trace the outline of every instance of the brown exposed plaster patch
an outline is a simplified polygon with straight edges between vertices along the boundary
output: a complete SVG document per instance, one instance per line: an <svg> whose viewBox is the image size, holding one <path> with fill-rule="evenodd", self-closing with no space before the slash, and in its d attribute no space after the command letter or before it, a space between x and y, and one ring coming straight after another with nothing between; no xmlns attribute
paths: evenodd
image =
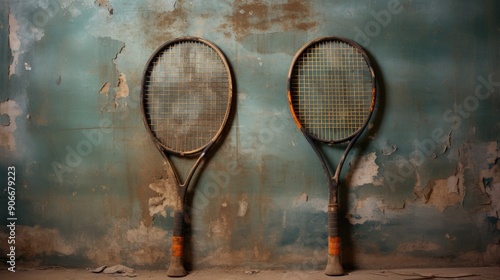
<svg viewBox="0 0 500 280"><path fill-rule="evenodd" d="M357 157L350 162L349 163L350 168L346 177L346 182L349 187L354 188L367 184L372 184L375 186L379 186L383 184L377 179L379 166L375 162L377 157L375 151L366 155L360 156L362 157Z"/></svg>
<svg viewBox="0 0 500 280"><path fill-rule="evenodd" d="M0 102L0 116L4 116L3 119L8 119L8 124L9 125L0 125L0 146L9 151L16 151L16 142L14 136L14 132L17 128L16 119L21 113L21 109L14 100L7 99L7 100ZM7 124L7 122L4 121L4 124Z"/></svg>
<svg viewBox="0 0 500 280"><path fill-rule="evenodd" d="M12 58L12 62L9 67L8 78L10 79L11 76L16 73L16 67L18 63L19 59L19 55L22 53L21 48L21 42L17 34L20 28L20 26L13 14L9 13L9 47L11 51Z"/></svg>
<svg viewBox="0 0 500 280"><path fill-rule="evenodd" d="M129 96L130 89L129 88L126 75L124 73L120 73L117 69L116 61L121 53L122 54L125 48L125 44L124 43L112 59L113 67L106 63L102 63L100 69L99 75L105 77L111 76L115 77L118 76L116 84L116 87L111 88L111 84L107 81L102 85L98 92L100 94L108 95L111 89L113 94L106 100L106 102L101 109L101 111L114 112L124 111L123 108L127 106L127 102L119 100Z"/></svg>
<svg viewBox="0 0 500 280"><path fill-rule="evenodd" d="M416 181L415 185L413 189L413 192L417 198L420 202L425 203L429 200L429 195L432 189L431 188L431 184L427 184L424 188L422 188L420 175L417 170L416 173Z"/></svg>
<svg viewBox="0 0 500 280"><path fill-rule="evenodd" d="M457 166L457 170L455 174L445 179L436 179L429 182L430 186L430 190L427 196L428 198L426 203L435 207L441 211L444 211L445 208L462 203L465 195L464 188L463 165L459 162Z"/></svg>
<svg viewBox="0 0 500 280"><path fill-rule="evenodd" d="M118 77L117 85L114 89L115 94L114 99L114 107L117 108L119 104L118 103L118 99L126 97L129 95L129 88L127 82L126 76L124 73L120 73ZM113 63L116 65L115 61L117 60L118 56L122 53L125 48L125 43L116 54L114 58L113 59Z"/></svg>
<svg viewBox="0 0 500 280"><path fill-rule="evenodd" d="M148 138L145 138L143 133L136 133L131 135L129 148L141 150L140 154L134 156L133 160L142 167L138 169L129 170L129 173L133 173L135 178L140 180L136 180L131 178L133 187L130 193L132 197L131 200L138 204L139 210L140 208L141 221L146 227L151 227L155 218L150 215L150 198L162 196L160 194L149 187L152 184L162 180L162 176L166 174L170 176L170 171L167 171L167 167L166 163L162 163L162 158L158 151L154 146L152 141Z"/></svg>
<svg viewBox="0 0 500 280"><path fill-rule="evenodd" d="M118 78L117 86L115 89L115 102L116 104L116 100L120 98L124 98L128 96L129 94L129 88L127 82L126 75L122 73L121 72Z"/></svg>
<svg viewBox="0 0 500 280"><path fill-rule="evenodd" d="M230 26L236 38L240 39L256 30L259 31L267 31L274 27L279 27L282 31L293 30L307 31L317 26L318 22L311 20L313 17L313 13L311 9L311 5L304 1L296 0L292 0L282 4L269 3L261 0L252 0L248 1L238 1L233 8L233 14L227 17L231 25L223 24L218 28L223 32Z"/></svg>
<svg viewBox="0 0 500 280"><path fill-rule="evenodd" d="M157 214L159 214L164 217L168 216L167 215L166 208L175 209L177 201L177 196L176 183L172 176L170 176L166 179L158 179L151 183L148 187L152 190L157 193L158 196L150 197L148 201L149 209L149 216L152 217Z"/></svg>

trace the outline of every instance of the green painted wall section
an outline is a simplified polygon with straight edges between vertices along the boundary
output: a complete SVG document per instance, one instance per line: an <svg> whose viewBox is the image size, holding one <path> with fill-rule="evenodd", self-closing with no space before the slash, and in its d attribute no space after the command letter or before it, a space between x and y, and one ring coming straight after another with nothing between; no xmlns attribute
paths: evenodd
<svg viewBox="0 0 500 280"><path fill-rule="evenodd" d="M180 36L199 36L213 42L225 53L235 79L235 110L225 137L197 175L188 198L186 262L190 269L209 267L238 267L322 269L326 261L327 187L320 163L290 117L286 95L287 72L294 54L306 42L316 37L332 35L350 38L361 44L373 59L379 84L379 96L369 129L348 157L342 175L340 196L343 261L348 268L481 265L498 265L500 261L500 113L500 1L218 1L149 0L145 1L67 0L15 1L0 1L0 160L0 224L8 224L8 166L16 167L16 253L18 266L94 266L120 263L134 267L165 268L169 261L174 195L172 176L143 126L139 97L142 71L151 53L164 42ZM7 263L9 229L3 226L0 232L0 260ZM323 147L333 165L337 163L344 146ZM191 163L175 161L184 173Z"/></svg>

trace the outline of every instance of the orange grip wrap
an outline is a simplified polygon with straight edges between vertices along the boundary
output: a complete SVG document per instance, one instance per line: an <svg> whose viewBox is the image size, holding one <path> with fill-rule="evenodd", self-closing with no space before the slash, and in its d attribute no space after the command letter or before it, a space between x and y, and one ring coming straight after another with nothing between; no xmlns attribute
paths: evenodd
<svg viewBox="0 0 500 280"><path fill-rule="evenodd" d="M340 237L329 237L328 240L328 254L337 256L340 255Z"/></svg>
<svg viewBox="0 0 500 280"><path fill-rule="evenodd" d="M174 236L173 239L171 250L172 250L172 256L177 257L182 257L183 251L183 237L178 237Z"/></svg>

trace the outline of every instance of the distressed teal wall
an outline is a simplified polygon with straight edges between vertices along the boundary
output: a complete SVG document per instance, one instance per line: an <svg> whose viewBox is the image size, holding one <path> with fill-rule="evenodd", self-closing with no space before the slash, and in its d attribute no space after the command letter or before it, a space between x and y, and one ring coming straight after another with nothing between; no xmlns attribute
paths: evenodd
<svg viewBox="0 0 500 280"><path fill-rule="evenodd" d="M367 133L346 160L341 183L341 235L343 239L343 260L348 268L372 268L426 266L498 265L500 261L500 113L500 1L186 1L158 0L138 1L74 0L2 1L0 9L0 181L3 187L0 199L0 224L7 224L7 166L16 167L16 251L19 267L52 265L81 267L120 263L135 267L164 268L168 262L172 228L173 182L162 159L144 128L139 105L139 86L144 65L152 52L165 41L182 36L200 36L217 44L229 60L235 77L236 109L226 137L195 179L189 200L187 261L190 268L222 266L237 267L321 269L326 262L326 183L317 158L294 124L287 107L286 76L293 54L306 42L319 36L334 35L353 39L362 45L373 58L379 79L379 100ZM7 261L9 231L4 226L0 232L0 260ZM332 163L336 163L343 148L327 147Z"/></svg>

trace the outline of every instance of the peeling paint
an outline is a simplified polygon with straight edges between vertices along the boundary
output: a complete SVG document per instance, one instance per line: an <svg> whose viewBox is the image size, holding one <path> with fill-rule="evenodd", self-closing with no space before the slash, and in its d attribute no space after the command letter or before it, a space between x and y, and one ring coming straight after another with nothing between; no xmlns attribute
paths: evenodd
<svg viewBox="0 0 500 280"><path fill-rule="evenodd" d="M444 144L443 149L441 153L443 154L450 148L452 148L451 141L451 139L452 131L450 131L446 140Z"/></svg>
<svg viewBox="0 0 500 280"><path fill-rule="evenodd" d="M99 6L104 8L107 9L108 12L111 16L113 13L114 12L112 7L110 3L109 4L109 0L95 0L95 3L99 5Z"/></svg>
<svg viewBox="0 0 500 280"><path fill-rule="evenodd" d="M115 89L115 94L116 98L123 98L128 96L129 94L129 88L127 82L127 80L125 74L121 73L119 76L117 86Z"/></svg>
<svg viewBox="0 0 500 280"><path fill-rule="evenodd" d="M110 83L108 82L107 82L104 84L103 85L99 91L99 94L103 94L107 95L109 91L110 87Z"/></svg>
<svg viewBox="0 0 500 280"><path fill-rule="evenodd" d="M152 218L155 214L159 214L165 218L167 215L166 208L175 208L177 201L177 194L176 185L173 179L166 178L168 179L160 179L156 180L147 186L152 190L158 193L160 195L156 197L149 198L149 214Z"/></svg>
<svg viewBox="0 0 500 280"><path fill-rule="evenodd" d="M301 206L307 202L308 201L308 197L307 193L304 192L296 198L294 199L293 204L294 207Z"/></svg>
<svg viewBox="0 0 500 280"><path fill-rule="evenodd" d="M375 161L377 157L375 151L366 155L359 157L354 158L349 164L350 166L349 171L346 178L347 183L349 187L353 188L367 184L373 184L377 186L381 186L381 182L375 179L377 176L379 167Z"/></svg>
<svg viewBox="0 0 500 280"><path fill-rule="evenodd" d="M395 145L390 145L386 144L382 149L381 151L382 155L387 156L392 154L397 151L398 147Z"/></svg>
<svg viewBox="0 0 500 280"><path fill-rule="evenodd" d="M238 202L239 207L238 209L237 216L240 217L244 217L247 213L249 204L248 201L248 196L245 192L245 194L243 194Z"/></svg>
<svg viewBox="0 0 500 280"><path fill-rule="evenodd" d="M133 246L134 250L133 249L131 253L133 262L138 265L151 265L164 258L166 253L159 244L164 243L165 245L166 236L166 232L156 227L146 227L142 222L139 227L131 229L126 232L125 237L127 243Z"/></svg>
<svg viewBox="0 0 500 280"><path fill-rule="evenodd" d="M16 141L14 136L14 132L17 128L16 119L21 113L21 109L18 105L14 100L7 100L0 103L0 115L2 116L6 115L8 117L3 117L4 119L8 118L8 125L4 125L0 126L0 147L12 152L16 150ZM7 122L3 123L7 124Z"/></svg>
<svg viewBox="0 0 500 280"><path fill-rule="evenodd" d="M500 220L500 156L491 162L488 162L490 168L480 170L479 175L479 180L478 185L481 186L481 190L489 196L490 202L490 209L487 214L490 217ZM497 152L496 149L493 151L493 146L491 145L489 149L492 152ZM497 222L496 225L497 229L500 230L500 222Z"/></svg>
<svg viewBox="0 0 500 280"><path fill-rule="evenodd" d="M457 168L456 174L449 177L445 179L440 179L432 180L428 183L432 185L431 186L428 196L427 204L431 205L435 207L441 211L444 211L445 208L462 203L465 195L464 188L463 167L461 163L458 163Z"/></svg>
<svg viewBox="0 0 500 280"><path fill-rule="evenodd" d="M9 67L9 72L8 76L10 80L12 75L16 73L16 67L18 63L19 59L19 56L21 52L21 43L18 37L17 32L18 32L20 28L18 22L14 16L13 14L9 13L9 46L11 50L12 60L12 62Z"/></svg>
<svg viewBox="0 0 500 280"><path fill-rule="evenodd" d="M363 199L359 199L353 194L349 194L349 209L345 216L350 223L354 225L359 224L363 224L368 221L376 221L384 224L385 223L398 216L401 215L401 210L405 208L406 204L404 203L399 207L401 208L390 207L384 202L382 198L378 197L368 197Z"/></svg>
<svg viewBox="0 0 500 280"><path fill-rule="evenodd" d="M383 212L384 203L380 199L375 197L371 197L364 199L356 200L354 194L350 194L350 202L354 202L354 204L349 203L351 208L346 214L346 217L352 225L359 224L363 224L367 221L380 221L384 218L380 216Z"/></svg>
<svg viewBox="0 0 500 280"><path fill-rule="evenodd" d="M18 103L8 100L0 103L0 151L10 150L9 141L28 152L17 162L23 184L20 214L30 226L39 221L58 228L26 227L37 234L20 233L37 249L24 248L23 262L29 256L40 262L59 258L101 264L124 263L163 269L169 258L170 237L171 217L177 200L174 177L162 177L162 167L154 163L159 155L145 135L140 117L125 119L122 109L139 111L132 99L139 95L141 71L151 52L165 41L184 35L203 36L220 46L230 61L233 73L249 73L237 81L238 112L228 123L228 133L223 136L204 173L196 179L197 187L187 196L200 199L202 207L189 209L194 221L186 230L186 261L196 267L225 265L285 266L289 264L312 268L326 260L325 240L328 197L321 171L308 162L316 160L285 109L283 125L266 122L270 115L260 114L283 104L283 85L277 73L288 68L287 62L304 41L331 33L361 38L352 28L366 27L370 50L388 64L382 66L390 78L377 119L369 125L367 139L386 137L399 142L382 141L374 148L374 141L365 141L344 171L342 184L353 189L340 191L341 211L351 225L341 229L346 237L345 264L365 268L367 263L384 265L497 264L500 257L498 244L500 189L498 143L495 133L499 128L495 113L498 95L491 94L478 111L463 111L471 118L462 116L463 126L446 135L445 129L454 123L441 117L442 109L479 85L472 80L478 69L492 72L481 91L483 98L497 90L498 72L487 58L496 57L494 34L467 21L457 26L451 19L438 22L438 34L429 34L427 23L401 17L396 25L387 18L386 3L377 0L366 6L347 1L309 4L301 0L189 1L41 0L37 1L9 1L4 26L10 48L6 50L4 78L12 78L3 90ZM109 139L94 138L102 152L89 154L59 186L44 166L68 153L67 145L86 153L79 130L96 128L102 118L112 120ZM451 30L474 33L474 42L487 41L489 53L481 56L458 56L464 52L433 39L452 34L444 32L448 23ZM407 157L416 153L410 142L430 135L431 124L444 128L430 154L421 149L422 157ZM414 41L408 40L398 26L409 26L432 42L433 51L411 52ZM415 5L409 1L404 6L411 14L427 9L437 19L451 8L437 2ZM430 74L420 71L430 65L429 69L440 69L424 90L418 80L409 81L403 77ZM493 14L485 15L475 4L472 17L493 28L497 21ZM42 29L29 22L35 12L43 12L48 16ZM216 178L230 161L245 171ZM397 188L386 188L389 171L398 176ZM464 14L469 4L459 3L451 7L455 14ZM475 98L457 105L473 108ZM75 57L73 47L90 50ZM467 67L451 70L457 59ZM57 118L69 111L75 118ZM219 191L207 194L215 182ZM418 117L411 110L417 102ZM71 210L60 216L57 209ZM272 137L260 137L269 130ZM43 71L44 66L54 70L50 73ZM456 56L446 55L448 51L457 52ZM38 244L47 239L50 245ZM285 141L263 141L273 138Z"/></svg>

